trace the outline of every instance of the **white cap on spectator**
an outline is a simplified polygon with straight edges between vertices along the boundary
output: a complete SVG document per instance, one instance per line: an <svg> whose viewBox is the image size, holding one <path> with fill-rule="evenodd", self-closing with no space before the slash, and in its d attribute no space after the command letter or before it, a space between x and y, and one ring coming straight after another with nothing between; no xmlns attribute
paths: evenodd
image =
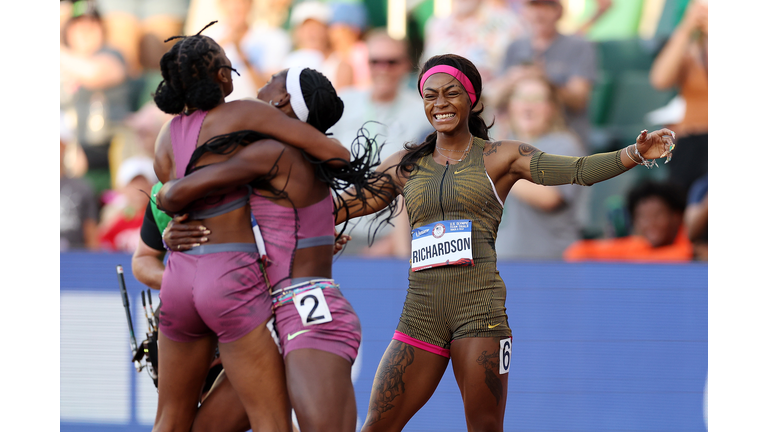
<svg viewBox="0 0 768 432"><path fill-rule="evenodd" d="M140 156L135 156L127 159L121 164L116 177L116 186L119 188L124 187L134 179L139 176L144 176L152 185L158 181L154 171L153 161L151 158Z"/></svg>
<svg viewBox="0 0 768 432"><path fill-rule="evenodd" d="M290 25L294 27L303 23L308 19L312 19L327 24L331 17L332 13L330 7L323 3L312 1L303 2L296 5L291 12Z"/></svg>

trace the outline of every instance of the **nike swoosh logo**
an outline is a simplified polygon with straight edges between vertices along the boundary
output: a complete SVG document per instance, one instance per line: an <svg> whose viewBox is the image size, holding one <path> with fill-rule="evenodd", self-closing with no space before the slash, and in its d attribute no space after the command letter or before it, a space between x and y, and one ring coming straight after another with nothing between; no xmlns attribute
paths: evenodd
<svg viewBox="0 0 768 432"><path fill-rule="evenodd" d="M502 323L498 323L494 325L490 325L489 323L488 328L490 329L494 328L500 325Z"/></svg>
<svg viewBox="0 0 768 432"><path fill-rule="evenodd" d="M287 337L287 341L288 339L289 341L298 336L307 332L309 332L312 330L304 330L291 334L290 333Z"/></svg>
<svg viewBox="0 0 768 432"><path fill-rule="evenodd" d="M455 174L458 174L470 168L468 167L466 168L465 168L461 170L455 171L454 175Z"/></svg>

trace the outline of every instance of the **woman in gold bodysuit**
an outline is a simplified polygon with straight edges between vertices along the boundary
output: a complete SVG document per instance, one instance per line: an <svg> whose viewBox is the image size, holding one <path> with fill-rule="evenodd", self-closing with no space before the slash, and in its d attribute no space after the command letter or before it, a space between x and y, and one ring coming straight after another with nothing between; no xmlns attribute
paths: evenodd
<svg viewBox="0 0 768 432"><path fill-rule="evenodd" d="M389 173L396 181L392 196L403 194L412 230L413 240L408 292L396 332L378 367L363 431L399 431L431 397L452 358L455 376L463 398L468 431L502 431L507 392L511 337L505 308L506 288L496 268L495 240L503 209L503 199L517 180L525 180L544 185L573 184L588 185L614 177L641 163L648 165L671 154L673 132L667 129L641 133L635 144L618 151L578 158L546 154L521 141L489 141L488 127L480 116L481 78L474 65L462 57L450 54L432 57L423 66L419 79L425 113L435 130L423 143L409 145L383 162L378 169ZM339 211L336 222L377 212L389 203L371 200L375 205L355 206L350 197L348 211Z"/></svg>

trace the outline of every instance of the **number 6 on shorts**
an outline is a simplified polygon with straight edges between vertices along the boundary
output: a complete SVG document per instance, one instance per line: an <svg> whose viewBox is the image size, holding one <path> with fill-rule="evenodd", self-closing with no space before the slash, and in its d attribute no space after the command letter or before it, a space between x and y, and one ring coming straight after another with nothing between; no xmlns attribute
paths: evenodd
<svg viewBox="0 0 768 432"><path fill-rule="evenodd" d="M300 315L304 326L324 323L332 321L332 317L321 288L316 288L296 295L293 299L294 304Z"/></svg>
<svg viewBox="0 0 768 432"><path fill-rule="evenodd" d="M500 340L500 353L499 374L505 374L509 372L511 357L511 338L508 338Z"/></svg>

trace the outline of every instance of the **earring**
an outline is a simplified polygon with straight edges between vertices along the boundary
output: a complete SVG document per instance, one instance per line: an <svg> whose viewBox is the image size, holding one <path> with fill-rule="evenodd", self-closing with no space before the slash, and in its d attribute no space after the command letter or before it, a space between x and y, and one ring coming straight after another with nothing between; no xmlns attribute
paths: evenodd
<svg viewBox="0 0 768 432"><path fill-rule="evenodd" d="M271 100L270 99L269 104L274 106L278 106L279 103L274 102Z"/></svg>

